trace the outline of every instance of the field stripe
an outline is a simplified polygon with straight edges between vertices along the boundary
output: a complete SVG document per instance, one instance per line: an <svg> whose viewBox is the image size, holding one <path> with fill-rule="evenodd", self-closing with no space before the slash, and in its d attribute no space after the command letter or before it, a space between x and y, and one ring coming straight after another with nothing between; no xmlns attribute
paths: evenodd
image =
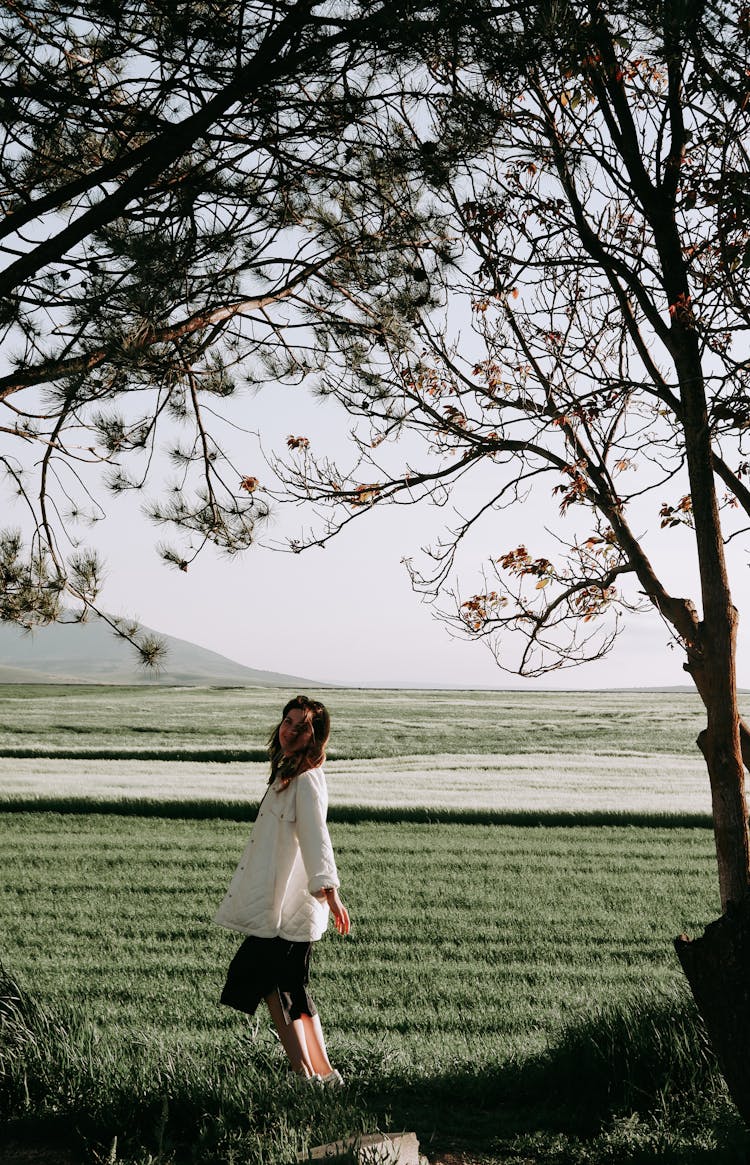
<svg viewBox="0 0 750 1165"><path fill-rule="evenodd" d="M506 810L343 805L330 807L328 815L329 823L391 823L561 827L632 826L643 828L689 828L708 829L712 827L712 816L706 813L607 811ZM43 813L79 816L95 815L154 818L176 821L198 821L212 819L248 823L254 820L259 803L224 802L210 800L172 801L144 798L23 797L0 797L0 812L8 814Z"/></svg>
<svg viewBox="0 0 750 1165"><path fill-rule="evenodd" d="M695 739L705 723L705 713L695 692L622 691L618 692L435 692L331 689L323 696L331 711L333 727L329 756L336 759L434 754L545 753L550 761L557 755L598 753L602 755L633 751L696 756ZM277 689L189 689L149 687L0 685L0 748L7 755L27 756L44 752L53 757L145 758L215 760L262 758L285 696Z"/></svg>
<svg viewBox="0 0 750 1165"><path fill-rule="evenodd" d="M329 761L326 766L331 808L357 807L484 811L496 813L659 814L704 815L710 813L710 793L704 764L700 759L671 754L651 755L635 753L617 755L577 754L516 754L411 756L349 761ZM101 801L126 800L234 803L248 807L258 803L267 779L267 762L232 763L176 761L22 759L0 758L0 799L85 798Z"/></svg>

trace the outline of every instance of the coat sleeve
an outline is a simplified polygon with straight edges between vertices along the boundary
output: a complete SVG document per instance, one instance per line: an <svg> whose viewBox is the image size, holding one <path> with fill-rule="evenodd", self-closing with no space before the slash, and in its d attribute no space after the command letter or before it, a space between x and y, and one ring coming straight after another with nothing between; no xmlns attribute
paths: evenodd
<svg viewBox="0 0 750 1165"><path fill-rule="evenodd" d="M324 773L319 769L313 769L300 775L297 779L296 812L297 835L303 863L307 877L309 893L314 895L325 887L340 885L331 841L326 822L327 796Z"/></svg>

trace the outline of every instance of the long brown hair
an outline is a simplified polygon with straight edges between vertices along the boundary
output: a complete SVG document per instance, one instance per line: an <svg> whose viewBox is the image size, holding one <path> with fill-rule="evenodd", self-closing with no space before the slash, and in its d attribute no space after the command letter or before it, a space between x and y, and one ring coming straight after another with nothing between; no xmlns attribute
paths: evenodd
<svg viewBox="0 0 750 1165"><path fill-rule="evenodd" d="M269 785L279 778L281 791L300 773L319 765L325 760L325 749L330 733L330 717L326 708L321 702L299 694L287 702L283 710L281 720L270 737L269 744L269 754L271 765ZM284 757L279 740L279 730L287 714L294 708L301 709L309 721L313 731L313 739L306 749L291 757Z"/></svg>

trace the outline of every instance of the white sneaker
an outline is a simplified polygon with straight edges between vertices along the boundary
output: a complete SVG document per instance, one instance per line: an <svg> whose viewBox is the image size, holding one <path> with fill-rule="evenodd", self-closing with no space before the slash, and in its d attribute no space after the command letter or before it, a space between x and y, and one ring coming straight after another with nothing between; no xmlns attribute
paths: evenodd
<svg viewBox="0 0 750 1165"><path fill-rule="evenodd" d="M341 1087L345 1084L342 1076L338 1070L333 1069L330 1073L318 1077L321 1084L336 1087Z"/></svg>
<svg viewBox="0 0 750 1165"><path fill-rule="evenodd" d="M320 1075L316 1073L310 1075L306 1075L301 1072L294 1072L293 1074L297 1082L302 1085L311 1086L317 1086L323 1081Z"/></svg>

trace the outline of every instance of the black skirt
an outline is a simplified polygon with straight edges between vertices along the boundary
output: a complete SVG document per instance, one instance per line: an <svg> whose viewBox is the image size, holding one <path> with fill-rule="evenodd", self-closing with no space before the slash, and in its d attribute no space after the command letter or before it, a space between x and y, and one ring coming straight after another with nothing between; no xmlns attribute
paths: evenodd
<svg viewBox="0 0 750 1165"><path fill-rule="evenodd" d="M291 1023L303 1014L314 1016L318 1012L307 988L309 980L309 966L312 947L312 942L293 942L280 938L262 938L249 935L238 949L228 969L226 982L220 998L221 1003L252 1015L262 1000L273 993L277 992L286 1024Z"/></svg>

